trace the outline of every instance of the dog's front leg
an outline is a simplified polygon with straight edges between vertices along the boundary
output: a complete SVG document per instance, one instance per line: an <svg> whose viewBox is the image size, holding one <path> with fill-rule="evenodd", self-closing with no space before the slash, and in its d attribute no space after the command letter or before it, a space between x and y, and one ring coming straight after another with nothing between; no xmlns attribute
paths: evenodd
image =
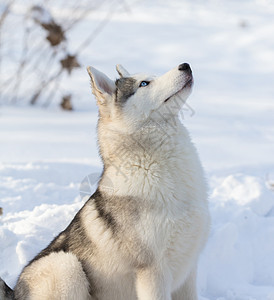
<svg viewBox="0 0 274 300"><path fill-rule="evenodd" d="M146 268L137 270L136 275L136 285L138 300L171 300L171 276L169 271L164 269L159 270L156 268Z"/></svg>
<svg viewBox="0 0 274 300"><path fill-rule="evenodd" d="M175 291L172 295L172 300L198 300L198 298L196 288L196 267L189 275L185 281L179 289Z"/></svg>

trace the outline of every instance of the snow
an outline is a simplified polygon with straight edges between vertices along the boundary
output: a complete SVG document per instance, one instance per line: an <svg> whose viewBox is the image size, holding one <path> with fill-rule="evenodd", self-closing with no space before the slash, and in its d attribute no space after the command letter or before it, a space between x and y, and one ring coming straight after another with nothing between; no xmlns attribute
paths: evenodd
<svg viewBox="0 0 274 300"><path fill-rule="evenodd" d="M209 298L220 295L225 295L225 299L273 299L274 273L273 267L274 263L273 249L274 241L274 228L273 224L274 210L274 200L273 193L265 187L265 182L258 176L252 176L240 173L216 178L212 178L214 188L211 193L210 202L211 213L213 217L212 222L212 231L210 240L203 254L201 261L201 273L206 269L206 275L202 274L201 286L203 290L212 290L213 292ZM252 298L246 297L251 292Z"/></svg>
<svg viewBox="0 0 274 300"><path fill-rule="evenodd" d="M119 2L110 22L81 56L82 66L92 65L108 74L111 78L115 78L115 63L121 63L132 72L144 71L161 74L182 62L189 62L193 69L195 80L194 91L181 115L184 123L191 133L206 171L210 189L209 199L212 222L210 237L199 262L198 287L200 300L274 300L274 84L274 41L272 37L274 30L274 5L272 1L264 0L225 1L221 0L150 1L143 2L127 2L124 6ZM18 106L0 106L0 206L4 209L0 219L0 276L12 286L24 265L51 241L53 237L66 227L84 202L85 196L94 191L102 166L97 150L96 131L97 112L94 99L91 94L85 67L75 71L73 76L64 82L79 99L74 103L76 110L71 113L60 111L54 105L46 110L38 107ZM71 51L81 43L81 32L89 30L108 14L106 6L92 15L69 34L74 40ZM60 14L65 18L69 13L60 10Z"/></svg>

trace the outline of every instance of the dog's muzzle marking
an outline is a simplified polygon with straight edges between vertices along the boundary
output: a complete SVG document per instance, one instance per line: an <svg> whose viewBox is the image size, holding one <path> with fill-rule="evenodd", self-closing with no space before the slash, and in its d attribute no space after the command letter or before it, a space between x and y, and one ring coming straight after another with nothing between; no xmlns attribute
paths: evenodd
<svg viewBox="0 0 274 300"><path fill-rule="evenodd" d="M191 87L191 86L193 82L192 71L190 65L187 63L183 63L178 66L178 70L181 71L186 72L189 76L190 78L189 79L181 89L166 99L164 102L166 102L172 97L181 91L185 88L187 87Z"/></svg>

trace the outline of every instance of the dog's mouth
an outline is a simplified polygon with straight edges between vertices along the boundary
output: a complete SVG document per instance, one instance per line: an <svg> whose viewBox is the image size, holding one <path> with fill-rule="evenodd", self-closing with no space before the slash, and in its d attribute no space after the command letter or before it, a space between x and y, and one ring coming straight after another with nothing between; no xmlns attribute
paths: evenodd
<svg viewBox="0 0 274 300"><path fill-rule="evenodd" d="M193 77L191 77L184 85L182 88L167 98L164 102L167 102L169 99L178 94L183 90L186 88L190 88L193 84Z"/></svg>

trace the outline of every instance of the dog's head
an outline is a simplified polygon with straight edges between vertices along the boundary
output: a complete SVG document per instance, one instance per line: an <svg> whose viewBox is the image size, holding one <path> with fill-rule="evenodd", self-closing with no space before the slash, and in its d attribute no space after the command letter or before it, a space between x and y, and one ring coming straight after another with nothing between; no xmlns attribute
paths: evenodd
<svg viewBox="0 0 274 300"><path fill-rule="evenodd" d="M112 128L121 131L127 131L132 132L147 122L151 120L158 122L165 121L170 117L178 115L179 110L181 109L191 92L193 81L192 72L189 64L184 63L159 77L143 74L130 75L121 65L117 65L116 68L120 76L115 82L109 78L103 73L92 67L88 67L88 72L91 78L92 91L96 98L99 109L100 119L106 124L110 124Z"/></svg>

